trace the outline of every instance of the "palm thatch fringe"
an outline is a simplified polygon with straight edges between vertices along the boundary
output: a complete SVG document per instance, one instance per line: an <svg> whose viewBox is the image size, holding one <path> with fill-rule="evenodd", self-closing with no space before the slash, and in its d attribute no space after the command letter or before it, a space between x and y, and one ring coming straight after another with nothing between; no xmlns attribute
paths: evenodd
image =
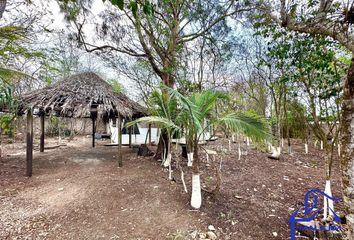
<svg viewBox="0 0 354 240"><path fill-rule="evenodd" d="M27 109L33 109L34 113L42 113L44 112L49 115L53 115L65 117L73 117L77 118L82 117L90 117L92 112L97 112L97 116L100 117L113 118L119 115L125 118L140 117L146 115L147 109L128 98L128 97L121 93L115 93L110 85L96 74L92 72L86 72L84 73L76 74L62 80L48 87L30 92L20 97L19 100L20 105L19 112L21 114L25 113Z"/></svg>

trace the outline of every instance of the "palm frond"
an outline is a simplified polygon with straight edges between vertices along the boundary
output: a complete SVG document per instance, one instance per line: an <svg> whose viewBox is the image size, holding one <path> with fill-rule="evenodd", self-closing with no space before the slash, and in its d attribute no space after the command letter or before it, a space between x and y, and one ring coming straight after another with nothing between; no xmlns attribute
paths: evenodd
<svg viewBox="0 0 354 240"><path fill-rule="evenodd" d="M3 82L4 84L2 85L9 85L11 84L11 80L17 77L32 77L22 72L16 70L0 67L0 78Z"/></svg>
<svg viewBox="0 0 354 240"><path fill-rule="evenodd" d="M251 138L251 139L255 141L259 141L270 138L269 128L268 130L267 125L264 120L260 117L254 114L246 113L237 113L229 113L216 120L216 126L219 126L230 132L240 132Z"/></svg>
<svg viewBox="0 0 354 240"><path fill-rule="evenodd" d="M6 40L12 41L19 40L25 37L26 33L26 31L24 28L17 26L9 25L4 26L0 27L0 39L3 40L5 39Z"/></svg>
<svg viewBox="0 0 354 240"><path fill-rule="evenodd" d="M179 131L180 129L180 127L175 124L172 120L162 117L155 116L152 116L148 117L143 117L130 122L125 125L125 127L129 127L134 125L138 123L154 123L158 125L159 125L160 128L169 130L170 132L175 131Z"/></svg>
<svg viewBox="0 0 354 240"><path fill-rule="evenodd" d="M165 86L161 87L166 90L167 90L170 95L170 97L177 100L181 108L181 111L186 113L181 115L185 117L184 121L189 122L193 122L195 126L197 129L202 127L202 125L200 122L200 113L195 105L191 102L189 98L183 95L176 90L173 89Z"/></svg>

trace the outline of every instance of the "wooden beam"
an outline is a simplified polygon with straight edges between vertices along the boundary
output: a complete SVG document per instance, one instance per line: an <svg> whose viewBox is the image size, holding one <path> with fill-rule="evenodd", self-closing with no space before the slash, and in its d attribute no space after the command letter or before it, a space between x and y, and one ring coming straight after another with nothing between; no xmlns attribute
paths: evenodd
<svg viewBox="0 0 354 240"><path fill-rule="evenodd" d="M95 141L96 125L96 120L95 116L92 116L92 146L94 149L95 145Z"/></svg>
<svg viewBox="0 0 354 240"><path fill-rule="evenodd" d="M40 142L40 152L44 152L44 148L45 132L45 113L42 113L40 116L40 127L41 131Z"/></svg>
<svg viewBox="0 0 354 240"><path fill-rule="evenodd" d="M118 136L118 167L122 167L123 163L122 165L122 132L121 123L122 121L120 115L118 114L117 122Z"/></svg>
<svg viewBox="0 0 354 240"><path fill-rule="evenodd" d="M151 124L149 124L148 126L149 130L148 128L149 138L149 145L153 144L152 143L151 138Z"/></svg>
<svg viewBox="0 0 354 240"><path fill-rule="evenodd" d="M26 175L30 177L32 176L32 169L33 151L33 119L32 110L28 110L27 115L27 130L26 141L27 139L26 146Z"/></svg>

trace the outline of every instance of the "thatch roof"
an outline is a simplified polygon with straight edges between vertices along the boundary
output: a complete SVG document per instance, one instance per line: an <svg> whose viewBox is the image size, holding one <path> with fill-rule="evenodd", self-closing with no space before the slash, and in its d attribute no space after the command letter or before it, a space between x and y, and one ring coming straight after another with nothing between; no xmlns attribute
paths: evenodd
<svg viewBox="0 0 354 240"><path fill-rule="evenodd" d="M25 112L27 108L32 108L35 113L44 112L50 115L57 115L65 117L90 117L92 109L97 108L97 114L101 117L115 117L119 114L124 117L142 116L146 114L146 109L137 103L131 100L123 94L114 92L110 84L102 79L96 74L92 72L87 72L73 75L48 87L30 92L19 98L20 104L20 112Z"/></svg>

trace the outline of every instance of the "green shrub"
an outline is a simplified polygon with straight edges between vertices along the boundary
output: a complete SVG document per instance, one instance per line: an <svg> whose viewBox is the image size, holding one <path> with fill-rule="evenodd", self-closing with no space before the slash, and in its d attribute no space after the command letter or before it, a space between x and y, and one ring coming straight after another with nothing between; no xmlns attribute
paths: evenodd
<svg viewBox="0 0 354 240"><path fill-rule="evenodd" d="M15 132L15 123L14 125L15 116L11 114L5 114L0 117L0 125L1 133L10 136L8 137L13 137Z"/></svg>

